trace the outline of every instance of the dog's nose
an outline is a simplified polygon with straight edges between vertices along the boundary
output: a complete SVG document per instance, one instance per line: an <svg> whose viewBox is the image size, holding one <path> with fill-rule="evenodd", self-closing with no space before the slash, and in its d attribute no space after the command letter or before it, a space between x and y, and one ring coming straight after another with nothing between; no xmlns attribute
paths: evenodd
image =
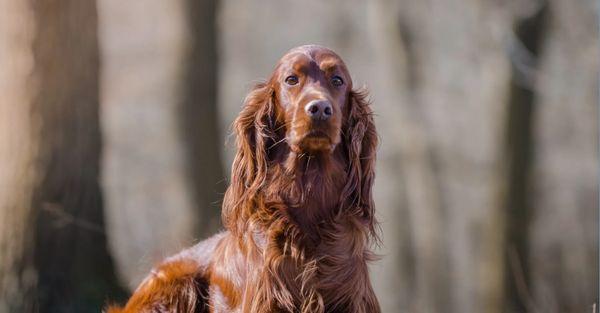
<svg viewBox="0 0 600 313"><path fill-rule="evenodd" d="M314 100L305 105L305 110L308 116L309 116L314 120L326 120L330 118L333 114L332 107L329 101L325 100Z"/></svg>

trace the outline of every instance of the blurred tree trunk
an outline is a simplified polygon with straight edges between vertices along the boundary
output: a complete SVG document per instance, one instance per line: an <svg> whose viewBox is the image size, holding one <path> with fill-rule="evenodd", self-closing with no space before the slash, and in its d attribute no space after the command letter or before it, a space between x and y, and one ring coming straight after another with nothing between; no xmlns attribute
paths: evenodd
<svg viewBox="0 0 600 313"><path fill-rule="evenodd" d="M36 227L35 261L39 274L38 303L40 310L52 312L97 312L105 303L107 299L118 299L122 292L116 281L111 258L108 253L104 225L102 195L99 184L99 165L101 146L99 123L99 59L96 3L92 1L67 0L34 2L36 34L33 46L35 64L33 74L39 87L34 99L32 114L39 117L41 123L39 149L39 160L41 179L34 196L35 209L37 214Z"/></svg>
<svg viewBox="0 0 600 313"><path fill-rule="evenodd" d="M220 220L220 200L224 178L220 161L220 138L216 115L216 1L160 1L126 2L115 0L100 0L99 4L101 44L103 65L102 92L102 126L105 143L102 180L107 202L107 218L111 250L115 256L121 280L131 288L136 287L154 264L163 258L188 246L201 237L213 233L218 227Z"/></svg>
<svg viewBox="0 0 600 313"><path fill-rule="evenodd" d="M217 86L218 80L217 71L219 62L217 42L217 0L186 0L186 22L190 30L190 47L183 61L186 69L183 79L183 98L180 104L179 118L182 126L180 132L185 141L186 154L187 158L186 162L192 182L192 190L194 198L194 207L200 218L196 221L195 235L202 238L212 235L221 227L221 209L222 197L227 186L221 155L224 142L219 123L217 101Z"/></svg>
<svg viewBox="0 0 600 313"><path fill-rule="evenodd" d="M518 10L513 26L513 31L508 38L508 55L512 63L511 72L510 91L507 107L508 112L505 126L504 169L505 188L502 195L504 208L504 229L501 229L503 240L502 252L504 264L504 298L500 298L504 312L534 312L535 308L528 290L531 285L530 270L526 261L529 257L529 232L534 208L529 187L531 182L532 152L534 143L532 134L534 117L536 112L535 101L537 97L535 90L535 74L539 66L537 61L547 29L547 3L541 1L527 10Z"/></svg>
<svg viewBox="0 0 600 313"><path fill-rule="evenodd" d="M39 177L36 171L37 148L39 141L39 120L31 114L35 90L32 86L33 55L31 49L34 32L34 17L29 2L22 1L2 0L0 4L0 37L3 41L0 47L0 100L0 270L0 312L29 312L34 310L30 300L34 297L34 290L36 283L36 273L33 267L33 233L31 229L34 219L32 204L32 194Z"/></svg>
<svg viewBox="0 0 600 313"><path fill-rule="evenodd" d="M378 156L378 166L375 192L377 209L382 221L384 244L379 252L385 257L372 266L374 283L384 311L389 313L399 307L401 312L434 312L439 302L447 302L448 277L441 275L447 260L442 244L443 233L442 224L443 218L431 158L431 147L422 123L418 123L419 116L410 103L415 101L414 81L417 68L414 60L413 39L407 31L407 22L399 18L403 8L402 3L390 1L373 1L368 9L368 30L373 48L373 67L367 74L369 78L365 78L373 92L375 112L388 112L376 115L376 122L382 141Z"/></svg>
<svg viewBox="0 0 600 313"><path fill-rule="evenodd" d="M505 187L502 142L504 133L510 82L510 64L505 52L505 40L510 31L511 16L504 7L488 2L458 1L376 1L372 3L371 34L377 50L374 75L370 83L384 100L379 102L378 126L383 139L376 186L387 185L401 186L403 197L398 199L399 191L390 188L380 191L376 201L380 214L390 217L402 212L403 218L383 224L385 254L402 261L406 268L387 262L375 278L378 284L386 283L386 287L378 289L386 312L405 306L409 312L499 312L504 297L503 222L502 191ZM397 228L409 229L401 232L410 242L398 237ZM391 272L393 277L402 276L398 281L388 281ZM413 287L403 287L407 278ZM396 297L399 289L404 296Z"/></svg>
<svg viewBox="0 0 600 313"><path fill-rule="evenodd" d="M542 44L538 62L537 79L532 83L536 94L532 134L533 138L532 175L530 188L533 211L528 243L530 258L522 263L530 269L531 283L528 292L532 304L537 312L591 312L593 303L598 303L598 132L598 85L599 54L597 2L582 0L570 1L550 0L548 4L548 24Z"/></svg>
<svg viewBox="0 0 600 313"><path fill-rule="evenodd" d="M98 75L99 67L95 2L77 1L33 2L31 7L14 5L9 9L3 7L2 12L11 12L12 16L1 19L7 26L1 28L10 37L7 52L0 60L7 61L8 72L2 75L2 93L10 96L1 101L2 135L0 144L2 171L1 197L2 224L2 271L1 304L0 310L11 312L97 312L108 299L119 299L123 294L116 281L110 257L107 252L103 224L102 197L98 182L100 147L98 104Z"/></svg>

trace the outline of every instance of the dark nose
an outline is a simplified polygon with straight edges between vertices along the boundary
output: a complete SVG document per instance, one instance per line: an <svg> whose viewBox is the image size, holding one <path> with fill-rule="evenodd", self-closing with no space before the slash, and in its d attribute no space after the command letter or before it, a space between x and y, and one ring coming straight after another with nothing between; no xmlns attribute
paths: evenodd
<svg viewBox="0 0 600 313"><path fill-rule="evenodd" d="M332 107L329 101L325 100L314 100L305 105L305 110L308 116L309 116L314 120L326 120L330 118L333 114Z"/></svg>

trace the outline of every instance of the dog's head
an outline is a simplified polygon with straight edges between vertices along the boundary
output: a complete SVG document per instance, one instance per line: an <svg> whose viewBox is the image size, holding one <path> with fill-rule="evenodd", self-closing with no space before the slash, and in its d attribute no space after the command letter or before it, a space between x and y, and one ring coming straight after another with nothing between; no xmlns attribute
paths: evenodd
<svg viewBox="0 0 600 313"><path fill-rule="evenodd" d="M286 127L285 139L291 149L297 152L307 153L332 152L341 140L342 121L348 114L348 101L352 87L352 81L345 64L339 56L329 49L316 46L303 46L292 50L281 58L270 80L276 105L275 109L281 113L281 117Z"/></svg>
<svg viewBox="0 0 600 313"><path fill-rule="evenodd" d="M374 165L377 137L373 121L372 112L366 99L366 92L354 90L349 72L343 60L334 52L321 46L310 45L293 48L281 58L269 80L256 86L246 97L243 109L233 125L237 140L237 152L232 169L231 185L227 191L223 212L224 222L226 226L248 214L249 208L245 208L267 181L268 169L283 153L301 155L317 155L321 158L333 158L334 151L341 156L346 182L339 194L330 196L340 198L340 206L353 208L373 226L374 222L371 190L374 176Z"/></svg>

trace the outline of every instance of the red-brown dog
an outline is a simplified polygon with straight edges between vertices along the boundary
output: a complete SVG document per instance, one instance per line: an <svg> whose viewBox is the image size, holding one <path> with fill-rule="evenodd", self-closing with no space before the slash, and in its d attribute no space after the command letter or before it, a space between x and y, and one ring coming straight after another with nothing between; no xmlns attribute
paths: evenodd
<svg viewBox="0 0 600 313"><path fill-rule="evenodd" d="M233 165L230 186L225 195L222 216L226 230L164 261L144 280L123 309L109 308L109 312L380 312L379 305L369 280L367 262L374 259L367 245L375 236L376 224L371 190L374 178L374 166L377 135L365 92L354 91L348 69L338 55L324 47L309 45L293 49L281 58L268 82L255 87L247 97L242 111L234 123L238 150Z"/></svg>

